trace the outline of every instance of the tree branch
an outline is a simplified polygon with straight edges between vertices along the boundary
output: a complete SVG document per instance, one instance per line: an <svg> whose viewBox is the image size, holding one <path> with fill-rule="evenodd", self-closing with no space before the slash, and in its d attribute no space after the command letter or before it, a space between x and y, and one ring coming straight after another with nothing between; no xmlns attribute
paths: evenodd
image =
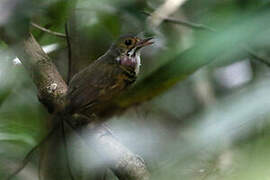
<svg viewBox="0 0 270 180"><path fill-rule="evenodd" d="M150 179L149 177L149 173L147 169L144 161L138 156L134 154L120 143L108 133L108 131L103 128L97 128L95 132L93 133L97 148L98 149L102 151L100 152L102 156L111 162L111 168L118 178L122 180L146 180Z"/></svg>
<svg viewBox="0 0 270 180"><path fill-rule="evenodd" d="M20 60L31 76L38 90L38 96L41 102L47 107L50 112L52 112L56 109L61 109L64 105L63 97L64 97L67 91L67 86L57 69L48 55L43 51L41 47L30 32L26 38L18 42L14 39L10 38L4 31L0 31L0 36L12 49L16 55Z"/></svg>
<svg viewBox="0 0 270 180"><path fill-rule="evenodd" d="M117 140L112 134L110 130L103 125L94 125L91 123L84 127L80 134L88 144L92 147L94 146L98 153L102 157L106 164L109 162L109 167L115 174L120 180L150 180L150 175L146 167L146 165L142 158L135 154L130 151L130 150L120 143Z"/></svg>

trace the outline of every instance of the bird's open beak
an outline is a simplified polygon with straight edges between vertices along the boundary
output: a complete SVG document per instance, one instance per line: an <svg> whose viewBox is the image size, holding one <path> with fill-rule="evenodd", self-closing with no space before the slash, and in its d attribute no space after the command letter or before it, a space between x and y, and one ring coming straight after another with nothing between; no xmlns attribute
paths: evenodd
<svg viewBox="0 0 270 180"><path fill-rule="evenodd" d="M142 40L138 42L137 47L141 47L140 48L151 45L155 42L151 41L153 40L152 36L151 38L147 38Z"/></svg>

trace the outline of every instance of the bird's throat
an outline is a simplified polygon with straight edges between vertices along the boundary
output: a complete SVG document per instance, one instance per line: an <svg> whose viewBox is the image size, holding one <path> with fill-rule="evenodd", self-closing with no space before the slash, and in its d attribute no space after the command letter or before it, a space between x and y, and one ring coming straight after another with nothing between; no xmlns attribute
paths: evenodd
<svg viewBox="0 0 270 180"><path fill-rule="evenodd" d="M140 56L141 55L137 54L134 56L130 56L126 55L118 57L117 60L121 65L129 69L135 70L133 71L137 74L136 75L139 73L139 69L141 64Z"/></svg>

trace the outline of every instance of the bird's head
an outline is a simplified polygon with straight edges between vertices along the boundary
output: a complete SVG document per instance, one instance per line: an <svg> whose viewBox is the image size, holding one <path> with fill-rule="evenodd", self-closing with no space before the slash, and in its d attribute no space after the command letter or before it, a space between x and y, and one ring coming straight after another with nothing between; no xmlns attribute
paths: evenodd
<svg viewBox="0 0 270 180"><path fill-rule="evenodd" d="M129 36L123 36L118 39L111 47L113 51L117 53L115 60L120 63L120 65L124 66L125 67L134 69L134 70L136 73L136 75L139 71L140 63L141 65L140 58L140 52L142 48L147 46L153 44L152 38L148 38L142 39L135 36L127 35Z"/></svg>

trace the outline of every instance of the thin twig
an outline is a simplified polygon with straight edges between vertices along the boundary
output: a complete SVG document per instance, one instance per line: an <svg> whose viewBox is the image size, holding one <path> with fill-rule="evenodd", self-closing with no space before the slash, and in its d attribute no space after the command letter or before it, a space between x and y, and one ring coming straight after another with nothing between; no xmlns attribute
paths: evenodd
<svg viewBox="0 0 270 180"><path fill-rule="evenodd" d="M188 27L197 29L202 30L207 30L212 32L216 32L216 30L203 24L199 24L191 22L180 20L175 19L171 18L162 18L163 20L163 22L172 23L185 26ZM270 60L268 60L265 58L260 56L251 49L247 47L244 47L244 49L249 55L250 56L264 64L269 67L270 67ZM153 14L149 13L151 12L143 11L144 14L148 16L150 16Z"/></svg>
<svg viewBox="0 0 270 180"><path fill-rule="evenodd" d="M188 27L197 29L202 30L207 30L212 32L216 32L216 30L203 24L199 24L191 22L180 20L175 19L171 18L162 18L163 20L163 22L172 23L185 26ZM269 67L270 67L270 60L268 60L265 58L260 56L251 49L247 47L244 47L244 49L249 55L250 56L264 64ZM148 16L150 16L153 14L149 13L151 12L143 11L144 14Z"/></svg>
<svg viewBox="0 0 270 180"><path fill-rule="evenodd" d="M268 60L265 58L260 56L251 49L246 47L247 48L244 48L249 55L250 56L255 59L259 61L264 64L270 68L270 60Z"/></svg>
<svg viewBox="0 0 270 180"><path fill-rule="evenodd" d="M68 70L67 79L67 83L68 85L71 78L71 70L72 66L71 62L72 64L72 60L71 57L72 59L72 55L71 52L72 54L71 47L70 38L68 28L68 23L67 25L68 21L65 25L66 40L68 49Z"/></svg>
<svg viewBox="0 0 270 180"><path fill-rule="evenodd" d="M71 170L69 155L67 147L68 147L67 144L66 134L65 132L64 121L65 120L61 119L61 126L62 134L64 149L64 153L67 163L67 168L69 175L71 179L71 180L75 180L75 179L72 173L72 168Z"/></svg>
<svg viewBox="0 0 270 180"><path fill-rule="evenodd" d="M164 21L164 18L168 17L175 12L181 8L181 6L188 0L164 0L164 3L163 3L156 9L155 10L151 15L150 21L149 21L152 26L157 27Z"/></svg>
<svg viewBox="0 0 270 180"><path fill-rule="evenodd" d="M66 35L62 33L56 32L43 27L35 23L31 22L31 25L36 28L42 31L55 36L62 38L66 38Z"/></svg>
<svg viewBox="0 0 270 180"><path fill-rule="evenodd" d="M201 30L207 30L212 32L216 32L216 30L203 24L200 24L187 21L180 20L172 18L165 18L161 17L163 20L163 22L168 23L172 23L185 26L191 28ZM142 13L148 16L151 16L151 13L146 11L143 11Z"/></svg>

